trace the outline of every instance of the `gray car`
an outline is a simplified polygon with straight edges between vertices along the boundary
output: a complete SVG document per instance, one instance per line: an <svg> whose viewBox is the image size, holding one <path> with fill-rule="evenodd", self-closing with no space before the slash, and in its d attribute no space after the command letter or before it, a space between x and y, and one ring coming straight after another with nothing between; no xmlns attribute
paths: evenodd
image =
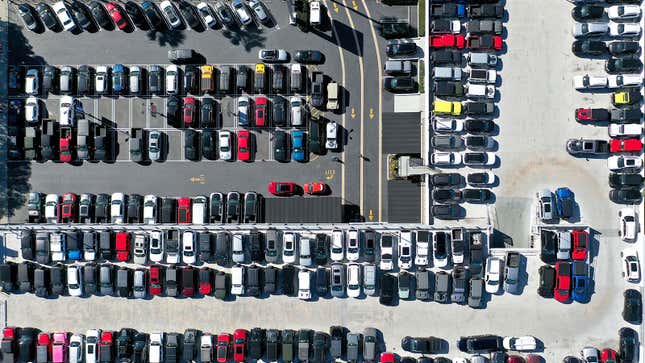
<svg viewBox="0 0 645 363"><path fill-rule="evenodd" d="M444 271L438 271L435 275L435 286L434 301L441 303L448 303L450 295L451 289L451 282L450 275Z"/></svg>
<svg viewBox="0 0 645 363"><path fill-rule="evenodd" d="M376 284L377 269L374 264L364 264L363 267L363 290L367 296L372 296L376 295L376 288L377 288Z"/></svg>
<svg viewBox="0 0 645 363"><path fill-rule="evenodd" d="M430 280L431 274L430 276L430 271L426 270L417 270L415 274L416 276L416 289L415 291L416 299L423 300L427 300L431 299Z"/></svg>
<svg viewBox="0 0 645 363"><path fill-rule="evenodd" d="M133 282L133 297L136 298L142 299L146 297L145 270L138 269L134 271Z"/></svg>
<svg viewBox="0 0 645 363"><path fill-rule="evenodd" d="M470 283L469 293L468 300L468 306L472 308L480 308L482 303L482 298L484 290L484 282L481 278L477 277L471 279L469 283Z"/></svg>
<svg viewBox="0 0 645 363"><path fill-rule="evenodd" d="M521 258L518 252L507 252L506 260L503 286L505 291L511 293L515 294L519 293L519 283L518 281Z"/></svg>
<svg viewBox="0 0 645 363"><path fill-rule="evenodd" d="M552 193L549 189L545 189L535 193L538 200L538 210L539 216L542 221L551 221L554 217L553 204L554 206Z"/></svg>
<svg viewBox="0 0 645 363"><path fill-rule="evenodd" d="M266 231L265 257L266 263L277 263L280 258L281 235L279 231L272 229Z"/></svg>
<svg viewBox="0 0 645 363"><path fill-rule="evenodd" d="M163 144L162 132L155 130L150 130L148 136L148 154L151 161L157 161L162 160Z"/></svg>
<svg viewBox="0 0 645 363"><path fill-rule="evenodd" d="M297 356L299 361L303 362L307 362L309 359L309 354L311 342L311 337L314 331L311 330L303 329L298 331L298 347Z"/></svg>
<svg viewBox="0 0 645 363"><path fill-rule="evenodd" d="M369 327L364 329L363 334L363 360L369 362L374 362L379 357L378 348L378 340L377 329Z"/></svg>
<svg viewBox="0 0 645 363"><path fill-rule="evenodd" d="M583 23L575 22L573 28L572 32L574 37L578 38L590 36L598 36L606 34L609 32L609 24L605 23L595 22Z"/></svg>
<svg viewBox="0 0 645 363"><path fill-rule="evenodd" d="M111 265L101 265L99 269L99 289L101 294L105 296L113 295L114 293L113 270Z"/></svg>
<svg viewBox="0 0 645 363"><path fill-rule="evenodd" d="M356 333L347 333L347 343L346 362L357 362L359 357L360 343L360 334Z"/></svg>
<svg viewBox="0 0 645 363"><path fill-rule="evenodd" d="M331 265L331 292L332 296L337 297L342 297L345 295L346 277L346 273L345 266L341 263L335 263Z"/></svg>

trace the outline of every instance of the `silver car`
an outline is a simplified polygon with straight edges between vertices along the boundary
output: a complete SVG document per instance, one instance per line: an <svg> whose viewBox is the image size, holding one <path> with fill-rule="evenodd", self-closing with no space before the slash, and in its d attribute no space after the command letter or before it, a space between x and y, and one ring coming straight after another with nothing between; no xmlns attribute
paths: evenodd
<svg viewBox="0 0 645 363"><path fill-rule="evenodd" d="M591 36L598 36L606 34L609 32L609 27L608 23L591 22L589 23L581 23L575 22L573 28L573 36L577 38Z"/></svg>
<svg viewBox="0 0 645 363"><path fill-rule="evenodd" d="M345 293L346 279L346 275L345 266L341 263L335 263L331 265L331 295L335 297L340 297L338 298L344 297Z"/></svg>
<svg viewBox="0 0 645 363"><path fill-rule="evenodd" d="M374 328L365 328L363 332L363 357L364 361L373 362L377 359L378 355L378 349L377 330Z"/></svg>
<svg viewBox="0 0 645 363"><path fill-rule="evenodd" d="M542 221L549 221L554 218L553 205L553 198L552 193L549 189L544 189L535 194L538 200L539 208L538 212L539 216Z"/></svg>
<svg viewBox="0 0 645 363"><path fill-rule="evenodd" d="M148 142L148 149L149 157L151 161L158 161L162 160L163 140L161 132L156 130L149 131Z"/></svg>
<svg viewBox="0 0 645 363"><path fill-rule="evenodd" d="M141 299L145 298L146 294L145 271L140 269L134 271L133 284L133 297Z"/></svg>

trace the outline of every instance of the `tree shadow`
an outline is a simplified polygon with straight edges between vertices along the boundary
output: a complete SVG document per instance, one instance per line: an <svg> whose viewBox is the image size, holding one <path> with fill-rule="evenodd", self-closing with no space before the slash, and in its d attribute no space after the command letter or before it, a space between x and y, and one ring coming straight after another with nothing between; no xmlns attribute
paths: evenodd
<svg viewBox="0 0 645 363"><path fill-rule="evenodd" d="M255 27L249 27L245 30L239 29L228 29L223 31L222 34L225 37L234 45L240 46L244 47L245 51L249 52L255 48L263 47L266 42L266 36L264 36L260 30Z"/></svg>
<svg viewBox="0 0 645 363"><path fill-rule="evenodd" d="M146 34L149 40L154 41L156 40L160 46L164 47L165 46L175 47L183 43L185 38L184 32L177 30L169 30L161 32L156 30L149 30Z"/></svg>

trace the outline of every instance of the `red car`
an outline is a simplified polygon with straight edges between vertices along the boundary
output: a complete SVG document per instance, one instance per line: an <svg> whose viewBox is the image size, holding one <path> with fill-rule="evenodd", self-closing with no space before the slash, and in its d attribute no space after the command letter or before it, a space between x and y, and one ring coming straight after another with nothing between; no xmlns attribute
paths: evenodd
<svg viewBox="0 0 645 363"><path fill-rule="evenodd" d="M46 350L48 359L51 359L51 338L49 334L47 333L39 333L37 337L37 346L36 350L37 352L41 349Z"/></svg>
<svg viewBox="0 0 645 363"><path fill-rule="evenodd" d="M387 352L382 352L380 356L380 363L393 363L395 362L395 358L393 353Z"/></svg>
<svg viewBox="0 0 645 363"><path fill-rule="evenodd" d="M512 355L507 358L506 363L525 363L525 362L524 358L514 355Z"/></svg>
<svg viewBox="0 0 645 363"><path fill-rule="evenodd" d="M194 269L189 266L180 269L181 273L181 277L182 295L189 297L194 295L195 288L194 287Z"/></svg>
<svg viewBox="0 0 645 363"><path fill-rule="evenodd" d="M247 334L248 334L247 330L241 329L235 329L233 336L234 343L233 341L233 347L234 351L233 356L235 362L241 363L245 361L245 354Z"/></svg>
<svg viewBox="0 0 645 363"><path fill-rule="evenodd" d="M216 358L218 363L226 363L228 360L229 353L228 353L231 340L230 334L223 333L223 334L218 335L217 339L216 354ZM237 329L236 332L237 334Z"/></svg>
<svg viewBox="0 0 645 363"><path fill-rule="evenodd" d="M554 290L554 297L557 301L564 302L568 301L570 297L571 283L571 263L568 262L558 261L555 266L556 272L556 284Z"/></svg>
<svg viewBox="0 0 645 363"><path fill-rule="evenodd" d="M205 295L210 295L212 290L212 277L211 270L208 268L203 268L199 270L199 290L200 294Z"/></svg>
<svg viewBox="0 0 645 363"><path fill-rule="evenodd" d="M128 261L131 248L130 247L130 233L123 231L116 233L115 242L116 256L118 261Z"/></svg>
<svg viewBox="0 0 645 363"><path fill-rule="evenodd" d="M240 130L237 134L237 147L238 159L244 161L250 161L251 150L250 135L249 131L245 130Z"/></svg>
<svg viewBox="0 0 645 363"><path fill-rule="evenodd" d="M111 331L103 331L100 336L99 349L101 356L105 356L112 357L112 348L114 343L113 336L113 332Z"/></svg>
<svg viewBox="0 0 645 363"><path fill-rule="evenodd" d="M268 191L272 194L278 196L290 196L294 195L297 187L295 183L289 182L271 182L268 186Z"/></svg>
<svg viewBox="0 0 645 363"><path fill-rule="evenodd" d="M149 272L149 291L150 295L161 295L162 291L162 266L151 266Z"/></svg>
<svg viewBox="0 0 645 363"><path fill-rule="evenodd" d="M603 349L601 353L601 362L604 363L615 363L618 361L617 358L617 353L612 349Z"/></svg>
<svg viewBox="0 0 645 363"><path fill-rule="evenodd" d="M257 97L255 100L255 122L258 127L264 126L268 126L267 118L267 105L268 103L266 97Z"/></svg>
<svg viewBox="0 0 645 363"><path fill-rule="evenodd" d="M73 193L65 193L62 198L61 217L63 222L76 222L77 214L76 212L77 208L77 195Z"/></svg>
<svg viewBox="0 0 645 363"><path fill-rule="evenodd" d="M305 184L304 185L304 189L305 193L312 195L317 195L326 194L328 189L327 185L325 183L321 182L310 182Z"/></svg>
<svg viewBox="0 0 645 363"><path fill-rule="evenodd" d="M62 162L72 162L72 134L71 129L65 128L61 130L59 142L59 160Z"/></svg>
<svg viewBox="0 0 645 363"><path fill-rule="evenodd" d="M128 23L122 13L119 7L116 3L112 2L107 2L106 7L110 15L110 16L114 22L120 30L124 30L128 27Z"/></svg>
<svg viewBox="0 0 645 363"><path fill-rule="evenodd" d="M430 44L432 48L451 48L455 47L460 49L464 48L465 44L465 39L463 35L441 34L443 35L431 35L430 40Z"/></svg>
<svg viewBox="0 0 645 363"><path fill-rule="evenodd" d="M597 108L577 108L575 111L575 119L578 121L608 121L610 117L609 111L607 109Z"/></svg>
<svg viewBox="0 0 645 363"><path fill-rule="evenodd" d="M178 203L178 211L177 209L178 223L181 224L187 224L191 223L191 198L179 198Z"/></svg>
<svg viewBox="0 0 645 363"><path fill-rule="evenodd" d="M588 233L583 230L574 230L572 233L573 241L572 260L586 260L587 256L588 242Z"/></svg>
<svg viewBox="0 0 645 363"><path fill-rule="evenodd" d="M543 362L542 357L539 356L534 354L530 354L526 356L526 363L541 363Z"/></svg>
<svg viewBox="0 0 645 363"><path fill-rule="evenodd" d="M191 97L187 97L184 99L183 110L183 117L184 127L189 127L193 126L194 122L195 114L196 102L195 98Z"/></svg>
<svg viewBox="0 0 645 363"><path fill-rule="evenodd" d="M503 41L501 36L483 35L472 35L467 38L467 45L469 49L488 50L501 50L503 45Z"/></svg>
<svg viewBox="0 0 645 363"><path fill-rule="evenodd" d="M610 144L610 152L614 153L621 152L638 152L642 150L643 146L642 142L638 139L634 138L632 139L611 139Z"/></svg>

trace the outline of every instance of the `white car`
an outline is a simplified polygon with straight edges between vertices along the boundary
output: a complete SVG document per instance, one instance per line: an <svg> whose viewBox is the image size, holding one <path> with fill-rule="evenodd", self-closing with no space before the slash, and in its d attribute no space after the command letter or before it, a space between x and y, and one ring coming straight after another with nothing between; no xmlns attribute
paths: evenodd
<svg viewBox="0 0 645 363"><path fill-rule="evenodd" d="M192 231L184 231L182 235L182 244L181 242L182 253L181 258L183 263L190 264L195 264L196 260L195 240L196 234Z"/></svg>
<svg viewBox="0 0 645 363"><path fill-rule="evenodd" d="M588 346L587 347L583 347L583 348L580 352L581 357L583 362L591 363L596 362L600 362L600 353L598 349L594 347ZM604 362L608 362L606 361L612 362L610 361L612 360L608 359Z"/></svg>
<svg viewBox="0 0 645 363"><path fill-rule="evenodd" d="M611 6L606 9L606 12L610 20L620 20L635 19L639 18L641 14L641 8L637 5L614 5L616 6Z"/></svg>
<svg viewBox="0 0 645 363"><path fill-rule="evenodd" d="M422 232L416 232L416 244L415 242L416 249L414 263L417 267L428 266L428 259L430 243L429 240L423 240L419 239L420 233L424 233L429 237L431 234L431 232L424 231Z"/></svg>
<svg viewBox="0 0 645 363"><path fill-rule="evenodd" d="M344 235L344 231L336 229L332 231L331 243L330 250L330 256L332 261L341 261L345 258Z"/></svg>
<svg viewBox="0 0 645 363"><path fill-rule="evenodd" d="M331 121L326 124L326 143L325 145L326 149L330 150L334 150L338 149L338 125L335 121Z"/></svg>
<svg viewBox="0 0 645 363"><path fill-rule="evenodd" d="M495 294L499 291L500 283L502 279L501 277L502 269L502 259L494 256L490 256L486 259L485 278L485 289L488 293Z"/></svg>
<svg viewBox="0 0 645 363"><path fill-rule="evenodd" d="M637 74L622 74L620 75L610 75L607 77L608 83L609 88L618 88L636 86L640 87L643 82L643 77Z"/></svg>
<svg viewBox="0 0 645 363"><path fill-rule="evenodd" d="M236 265L231 268L231 294L236 295L243 295L245 290L245 279L244 275L245 273L244 266L240 265Z"/></svg>
<svg viewBox="0 0 645 363"><path fill-rule="evenodd" d="M637 238L638 221L636 213L633 208L624 208L619 210L618 214L619 218L619 234L623 241L633 241Z"/></svg>
<svg viewBox="0 0 645 363"><path fill-rule="evenodd" d="M620 254L623 261L622 275L625 280L629 282L638 282L640 279L640 264L637 249L633 248L627 248L622 250Z"/></svg>
<svg viewBox="0 0 645 363"><path fill-rule="evenodd" d="M48 223L58 223L59 214L60 196L57 194L47 194L45 201L45 218Z"/></svg>
<svg viewBox="0 0 645 363"><path fill-rule="evenodd" d="M448 133L459 132L463 131L464 124L463 120L455 119L449 119L445 118L435 117L433 120L433 130L437 132L444 133Z"/></svg>
<svg viewBox="0 0 645 363"><path fill-rule="evenodd" d="M577 75L573 77L573 85L576 90L598 89L607 88L608 80L606 76L594 76L586 74L584 75Z"/></svg>
<svg viewBox="0 0 645 363"><path fill-rule="evenodd" d="M226 161L232 160L232 148L231 141L232 139L230 131L219 131L218 137L219 141L219 158L222 160L228 160Z"/></svg>
<svg viewBox="0 0 645 363"><path fill-rule="evenodd" d="M113 193L111 196L111 205L110 209L111 221L114 224L120 224L124 223L125 215L125 195L122 193Z"/></svg>
<svg viewBox="0 0 645 363"><path fill-rule="evenodd" d="M239 233L234 233L232 240L232 259L234 263L245 263L245 255L243 239L243 235Z"/></svg>
<svg viewBox="0 0 645 363"><path fill-rule="evenodd" d="M305 270L303 269L298 272L298 298L302 300L307 300L311 299L311 271Z"/></svg>
<svg viewBox="0 0 645 363"><path fill-rule="evenodd" d="M179 88L179 73L177 65L168 65L165 70L166 92L170 94L177 93Z"/></svg>
<svg viewBox="0 0 645 363"><path fill-rule="evenodd" d="M216 27L218 23L217 19L213 13L213 12L209 5L204 2L200 2L197 6L197 9L199 14L203 21L207 26L211 28L215 28Z"/></svg>
<svg viewBox="0 0 645 363"><path fill-rule="evenodd" d="M96 363L98 360L98 345L100 338L101 330L95 329L90 330L86 331L85 346L85 352L84 357L85 363Z"/></svg>
<svg viewBox="0 0 645 363"><path fill-rule="evenodd" d="M37 69L29 69L25 77L25 93L32 95L37 95L39 91L39 74Z"/></svg>
<svg viewBox="0 0 645 363"><path fill-rule="evenodd" d="M393 254L394 252L393 247L395 239L393 235L389 234L381 235L380 244L380 250L379 269L385 271L389 271L393 270Z"/></svg>
<svg viewBox="0 0 645 363"><path fill-rule="evenodd" d="M355 229L350 229L347 234L347 252L346 256L348 261L358 261L360 257L360 243L358 231Z"/></svg>
<svg viewBox="0 0 645 363"><path fill-rule="evenodd" d="M163 260L164 252L164 234L160 231L151 231L149 235L149 257L150 261L155 262L160 262Z"/></svg>
<svg viewBox="0 0 645 363"><path fill-rule="evenodd" d="M69 344L69 363L81 363L83 356L83 336L80 334L74 334L70 337Z"/></svg>
<svg viewBox="0 0 645 363"><path fill-rule="evenodd" d="M466 94L467 97L476 99L479 98L493 99L496 93L495 86L493 85L468 83L466 86L467 91Z"/></svg>
<svg viewBox="0 0 645 363"><path fill-rule="evenodd" d="M303 126L302 111L302 107L303 105L301 97L297 96L291 96L289 103L290 107L290 111L291 125L294 126Z"/></svg>
<svg viewBox="0 0 645 363"><path fill-rule="evenodd" d="M213 347L213 339L212 335L207 333L203 333L200 339L201 361L208 362L212 361Z"/></svg>
<svg viewBox="0 0 645 363"><path fill-rule="evenodd" d="M180 27L182 23L181 19L177 11L170 1L164 0L159 5L162 14L172 29Z"/></svg>
<svg viewBox="0 0 645 363"><path fill-rule="evenodd" d="M252 20L242 0L233 0L232 3L233 8L235 11L242 25L246 25L251 24Z"/></svg>
<svg viewBox="0 0 645 363"><path fill-rule="evenodd" d="M143 216L144 224L157 224L157 212L158 208L157 197L154 195L147 195L144 197L143 212Z"/></svg>
<svg viewBox="0 0 645 363"><path fill-rule="evenodd" d="M291 232L286 232L283 236L283 244L282 259L284 263L295 263L297 255L296 251L297 239L297 235Z"/></svg>
<svg viewBox="0 0 645 363"><path fill-rule="evenodd" d="M552 220L554 216L553 205L553 195L551 191L547 189L545 189L535 193L538 201L538 215L542 221L548 221Z"/></svg>
<svg viewBox="0 0 645 363"><path fill-rule="evenodd" d="M75 104L75 100L70 96L61 96L59 103L59 122L60 126L66 126L70 127L74 126L75 114L74 110Z"/></svg>
<svg viewBox="0 0 645 363"><path fill-rule="evenodd" d="M513 337L508 336L503 338L503 345L504 349L508 350L517 351L534 351L537 347L537 340L533 336L529 336Z"/></svg>
<svg viewBox="0 0 645 363"><path fill-rule="evenodd" d="M448 232L442 231L437 232L433 233L433 265L436 267L443 268L449 265L449 252L451 248L450 243L450 236Z"/></svg>
<svg viewBox="0 0 645 363"><path fill-rule="evenodd" d="M609 27L608 23L592 22L586 23L582 23L576 22L574 24L572 34L577 38L591 36L597 36L607 34Z"/></svg>
<svg viewBox="0 0 645 363"><path fill-rule="evenodd" d="M135 264L144 265L147 261L147 253L146 249L147 245L147 235L142 233L136 233L134 237L133 248L133 261Z"/></svg>
<svg viewBox="0 0 645 363"><path fill-rule="evenodd" d="M642 158L638 156L626 155L613 155L608 158L607 162L609 170L618 172L623 171L633 171L642 169L643 163Z"/></svg>
<svg viewBox="0 0 645 363"><path fill-rule="evenodd" d="M68 292L70 296L81 297L83 290L83 281L81 275L81 266L72 265L67 267L67 284Z"/></svg>
<svg viewBox="0 0 645 363"><path fill-rule="evenodd" d="M347 268L347 295L350 297L357 298L361 295L361 290L360 265L356 263L350 263Z"/></svg>
<svg viewBox="0 0 645 363"><path fill-rule="evenodd" d="M75 29L76 25L70 14L63 1L58 1L51 6L63 27L63 29L67 31L71 31Z"/></svg>
<svg viewBox="0 0 645 363"><path fill-rule="evenodd" d="M148 359L150 363L161 363L163 360L163 332L154 332L150 334L148 350Z"/></svg>
<svg viewBox="0 0 645 363"><path fill-rule="evenodd" d="M240 125L245 125L249 124L249 98L245 96L240 96L238 99L237 103L238 117L240 121L239 122Z"/></svg>
<svg viewBox="0 0 645 363"><path fill-rule="evenodd" d="M617 23L611 22L609 25L609 34L615 37L634 36L638 36L641 31L641 26L637 23Z"/></svg>
<svg viewBox="0 0 645 363"><path fill-rule="evenodd" d="M400 232L400 237L398 245L398 265L399 269L410 269L413 263L412 252L412 233L408 230L404 230Z"/></svg>
<svg viewBox="0 0 645 363"><path fill-rule="evenodd" d="M443 165L462 165L462 157L460 153L456 152L433 152L430 159L431 164L440 166Z"/></svg>
<svg viewBox="0 0 645 363"><path fill-rule="evenodd" d="M312 254L311 250L312 242L310 238L300 238L299 247L299 264L302 266L312 266Z"/></svg>
<svg viewBox="0 0 645 363"><path fill-rule="evenodd" d="M204 196L197 196L192 198L192 214L191 212L192 223L201 225L207 222L208 197Z"/></svg>
<svg viewBox="0 0 645 363"><path fill-rule="evenodd" d="M37 98L33 97L28 97L25 103L25 120L28 124L30 123L34 124L39 122L40 111L39 110L39 102Z"/></svg>
<svg viewBox="0 0 645 363"><path fill-rule="evenodd" d="M642 126L639 124L615 124L611 123L613 124L609 124L608 133L610 137L619 137L617 138L626 137L633 137L640 136L642 132Z"/></svg>
<svg viewBox="0 0 645 363"><path fill-rule="evenodd" d="M108 90L108 67L100 65L96 67L95 81L95 90L97 94L105 94Z"/></svg>
<svg viewBox="0 0 645 363"><path fill-rule="evenodd" d="M281 49L261 49L258 53L258 58L263 61L268 62L286 62L288 59L288 54L285 50Z"/></svg>

